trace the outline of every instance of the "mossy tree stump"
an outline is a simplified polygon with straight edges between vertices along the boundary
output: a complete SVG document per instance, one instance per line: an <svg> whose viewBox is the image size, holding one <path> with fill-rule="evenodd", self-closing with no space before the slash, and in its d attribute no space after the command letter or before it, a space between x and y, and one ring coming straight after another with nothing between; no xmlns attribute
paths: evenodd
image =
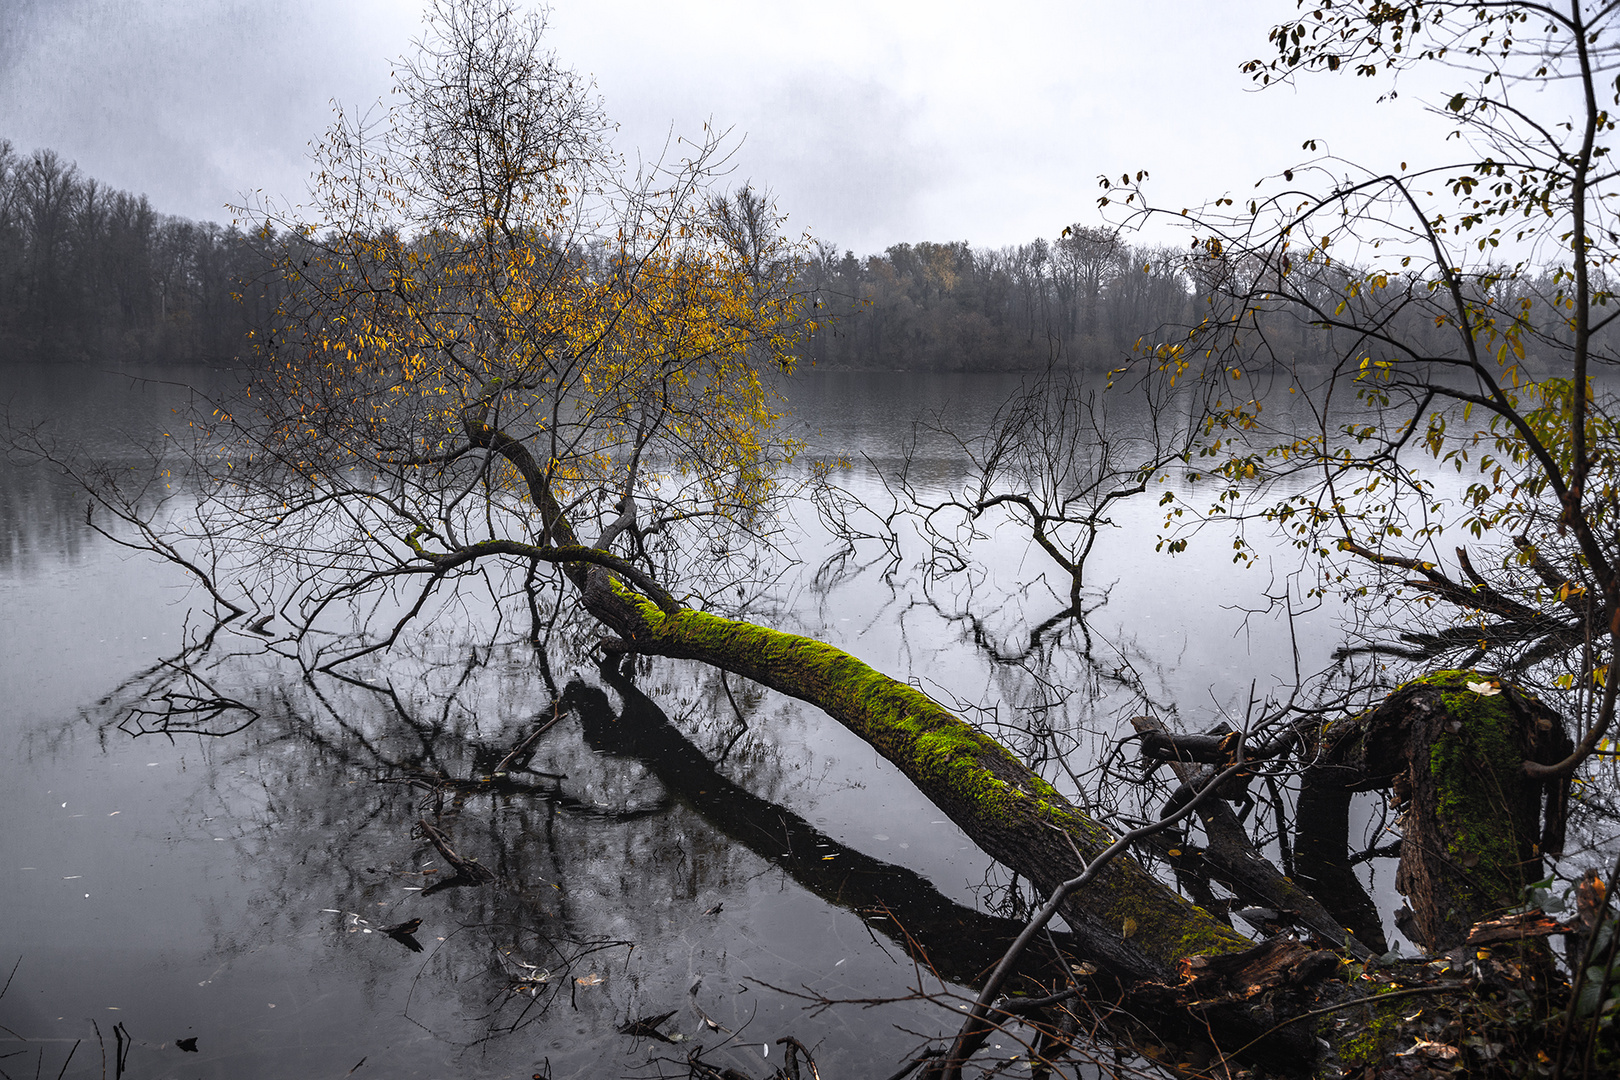
<svg viewBox="0 0 1620 1080"><path fill-rule="evenodd" d="M1300 803L1302 873L1340 884L1318 895L1337 900L1346 919L1365 918L1369 902L1358 886L1353 894L1343 888L1342 831L1348 819L1336 813L1356 791L1388 790L1400 813L1401 853L1396 882L1411 909L1410 935L1431 952L1461 946L1473 924L1522 903L1525 886L1543 877L1542 855L1561 849L1566 789L1562 782L1547 784L1525 776L1524 762L1556 762L1572 748L1561 719L1537 701L1487 674L1471 671L1442 671L1404 685L1370 712L1327 726L1310 747Z"/></svg>

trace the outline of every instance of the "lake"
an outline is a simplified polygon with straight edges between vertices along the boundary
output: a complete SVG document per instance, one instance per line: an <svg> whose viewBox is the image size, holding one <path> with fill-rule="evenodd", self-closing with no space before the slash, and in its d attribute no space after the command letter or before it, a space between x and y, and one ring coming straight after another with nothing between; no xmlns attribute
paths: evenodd
<svg viewBox="0 0 1620 1080"><path fill-rule="evenodd" d="M203 599L174 566L120 547L86 528L84 494L40 468L0 464L0 887L0 1069L7 1076L257 1077L529 1077L686 1075L687 1054L758 1077L783 1063L786 1036L810 1047L823 1076L887 1075L934 1034L952 1030L964 983L997 957L1023 893L873 751L816 710L684 662L647 662L631 684L562 649L550 656L551 686L523 636L436 623L377 665L392 694L301 673L241 644L215 648L220 691L254 709L259 719L229 737L129 735L156 690L182 688L164 664L207 630ZM1251 612L1281 587L1289 553L1280 548L1251 570L1233 567L1229 538L1209 533L1176 558L1154 552L1160 514L1150 498L1124 506L1092 555L1090 639L1061 627L1035 664L989 663L985 649L1015 650L1028 627L1061 610L1064 589L1025 538L998 530L975 546L972 573L924 580L912 549L894 564L870 543L843 560L808 504L788 511L775 586L759 601L759 618L834 642L1054 759L1047 771L1065 788L1096 774L1145 694L1195 729L1244 712L1249 696L1293 684L1296 643L1305 673L1324 667L1337 636L1331 607L1287 622ZM983 422L1018 383L1009 377L812 373L784 383L790 429L807 443L796 478L817 458L846 457L833 478L870 505L880 505L914 419L937 418L963 431ZM179 369L119 374L19 368L8 384L13 423L42 420L95 461L137 465L128 440L159 437L192 383L227 385L230 373ZM458 886L417 821L451 822L457 845L499 876L491 885ZM922 437L911 465L919 484L942 488L960 480L966 463L944 439ZM528 770L484 779L543 722ZM623 1028L673 1010L657 1029L673 1043ZM907 956L907 934L926 945L933 970ZM420 918L410 943L380 929Z"/></svg>

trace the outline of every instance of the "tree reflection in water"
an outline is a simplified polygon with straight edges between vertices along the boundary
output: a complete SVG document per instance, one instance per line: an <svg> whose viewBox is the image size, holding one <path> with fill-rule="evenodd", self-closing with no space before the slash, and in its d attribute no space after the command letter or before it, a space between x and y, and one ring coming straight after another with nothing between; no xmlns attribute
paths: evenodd
<svg viewBox="0 0 1620 1080"><path fill-rule="evenodd" d="M268 941L293 942L362 968L368 1012L395 1008L447 1050L505 1058L539 1047L558 1076L609 1056L630 1070L676 1051L634 1025L675 1008L656 1034L708 1049L703 1059L762 1076L761 1046L791 1036L812 1049L821 1068L899 1060L925 1036L948 1028L957 988L994 963L1021 924L981 913L944 895L924 875L845 845L790 806L817 803L816 786L793 775L810 750L781 736L780 702L761 694L730 693L713 673L666 664L658 697L694 703L678 727L650 695L616 669L581 666L560 689L528 645L485 645L389 657L390 683L271 674L264 656L225 652L208 636L192 649L141 673L98 707L101 728L153 728L159 701L217 690L243 707L212 718L218 730L235 731L250 708L259 717L248 729L204 743L210 768L189 812L230 818L256 932L220 934L213 949L225 966ZM461 856L494 873L487 885L455 873L416 825L434 825ZM900 999L892 1009L804 1011L801 993L814 999ZM414 918L424 953L415 959L376 930ZM170 716L172 737L198 715Z"/></svg>
<svg viewBox="0 0 1620 1080"><path fill-rule="evenodd" d="M558 675L526 644L531 616L522 603L496 610L468 594L427 620L424 633L344 673L305 675L284 639L252 632L258 611L147 668L90 709L91 728L69 724L34 742L57 747L25 767L53 776L85 766L78 731L96 730L105 762L165 756L119 731L170 731L184 760L197 762L196 724L237 735L202 741L201 758L151 810L182 820L148 830L124 866L166 865L171 910L120 906L121 931L88 937L88 952L161 936L126 969L97 959L103 986L161 986L178 1027L143 1017L137 1058L195 1021L204 1036L188 1066L207 1076L283 1075L315 1062L340 1074L361 1058L394 1076L505 1075L675 1072L692 1046L709 1047L704 1060L762 1077L782 1061L776 1039L792 1035L811 1048L824 1074L890 1072L927 1037L953 1031L957 999L905 1000L883 1009L813 1009L819 1001L948 994L992 963L1012 927L973 912L975 902L1016 914L1021 893L920 796L822 715L740 681L671 661L644 662L633 684L584 660L595 632L542 618ZM1163 677L1135 648L1109 647L1103 667L1056 630L1035 648L976 677L986 638L1051 615L1044 593L942 583L918 592L901 579L850 562L783 589L766 621L825 636L857 615L861 643L1041 762L1087 761L1128 795L1126 811L1164 801L1119 756L1115 719L1129 714ZM0 491L0 516L34 507L23 553L84 533L77 497L22 499ZM440 826L455 849L498 875L489 886L454 885L444 858L415 828L422 819ZM658 1032L690 1038L675 1046L620 1030L675 1008ZM419 956L374 931L418 917ZM279 983L279 978L307 994L297 1025ZM43 956L30 946L17 985L37 976ZM126 669L149 662L143 622ZM504 769L501 764L556 715L562 719ZM802 519L803 549L813 554L825 538ZM83 980L85 960L71 956L62 980ZM83 987L60 995L72 1013L87 999ZM170 968L174 978L154 981L142 968ZM202 907L205 924L187 922L186 906ZM991 564L1018 566L1012 549ZM997 873L992 895L977 884ZM264 1023L266 1000L282 1006Z"/></svg>

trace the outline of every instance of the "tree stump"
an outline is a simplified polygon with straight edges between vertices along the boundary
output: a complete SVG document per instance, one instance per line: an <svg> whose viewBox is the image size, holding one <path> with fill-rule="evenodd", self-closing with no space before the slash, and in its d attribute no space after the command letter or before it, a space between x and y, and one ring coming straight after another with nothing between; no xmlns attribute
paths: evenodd
<svg viewBox="0 0 1620 1080"><path fill-rule="evenodd" d="M1473 924L1521 904L1525 886L1543 877L1542 855L1562 848L1566 783L1530 780L1522 769L1527 760L1551 764L1573 748L1562 720L1536 700L1489 675L1473 671L1441 671L1404 685L1371 711L1325 727L1308 749L1310 763L1301 790L1300 872L1320 880L1336 876L1345 838L1327 834L1347 828L1346 816L1328 812L1307 823L1306 813L1347 804L1351 792L1387 789L1400 813L1401 853L1396 882L1411 909L1410 936L1423 948L1440 953L1463 945Z"/></svg>

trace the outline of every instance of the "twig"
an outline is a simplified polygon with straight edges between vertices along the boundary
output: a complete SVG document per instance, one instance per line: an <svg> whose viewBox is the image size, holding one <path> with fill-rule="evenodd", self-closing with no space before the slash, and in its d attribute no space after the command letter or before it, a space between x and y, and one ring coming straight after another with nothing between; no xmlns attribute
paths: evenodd
<svg viewBox="0 0 1620 1080"><path fill-rule="evenodd" d="M57 1080L61 1080L76 1051L83 1039L75 1040L74 1046L70 1050L58 1075Z"/></svg>
<svg viewBox="0 0 1620 1080"><path fill-rule="evenodd" d="M798 1080L797 1055L802 1055L810 1070L811 1080L820 1080L819 1071L809 1050L798 1040L790 1035L777 1039L777 1045L787 1047L787 1054L794 1080Z"/></svg>
<svg viewBox="0 0 1620 1080"><path fill-rule="evenodd" d="M719 760L723 762L728 758L730 753L742 736L748 733L749 727L747 719L733 695L728 682L726 669L720 669L720 682L739 722L740 728L729 740L719 756Z"/></svg>
<svg viewBox="0 0 1620 1080"><path fill-rule="evenodd" d="M543 735L559 722L562 716L560 698L554 701L554 714L552 718L537 729L513 748L500 762L492 772L497 775L507 772L510 765L537 742Z"/></svg>
<svg viewBox="0 0 1620 1080"><path fill-rule="evenodd" d="M461 856L450 844L445 834L424 819L419 819L417 827L439 852L442 857L456 869L458 876L479 884L494 880L496 875L478 862Z"/></svg>

